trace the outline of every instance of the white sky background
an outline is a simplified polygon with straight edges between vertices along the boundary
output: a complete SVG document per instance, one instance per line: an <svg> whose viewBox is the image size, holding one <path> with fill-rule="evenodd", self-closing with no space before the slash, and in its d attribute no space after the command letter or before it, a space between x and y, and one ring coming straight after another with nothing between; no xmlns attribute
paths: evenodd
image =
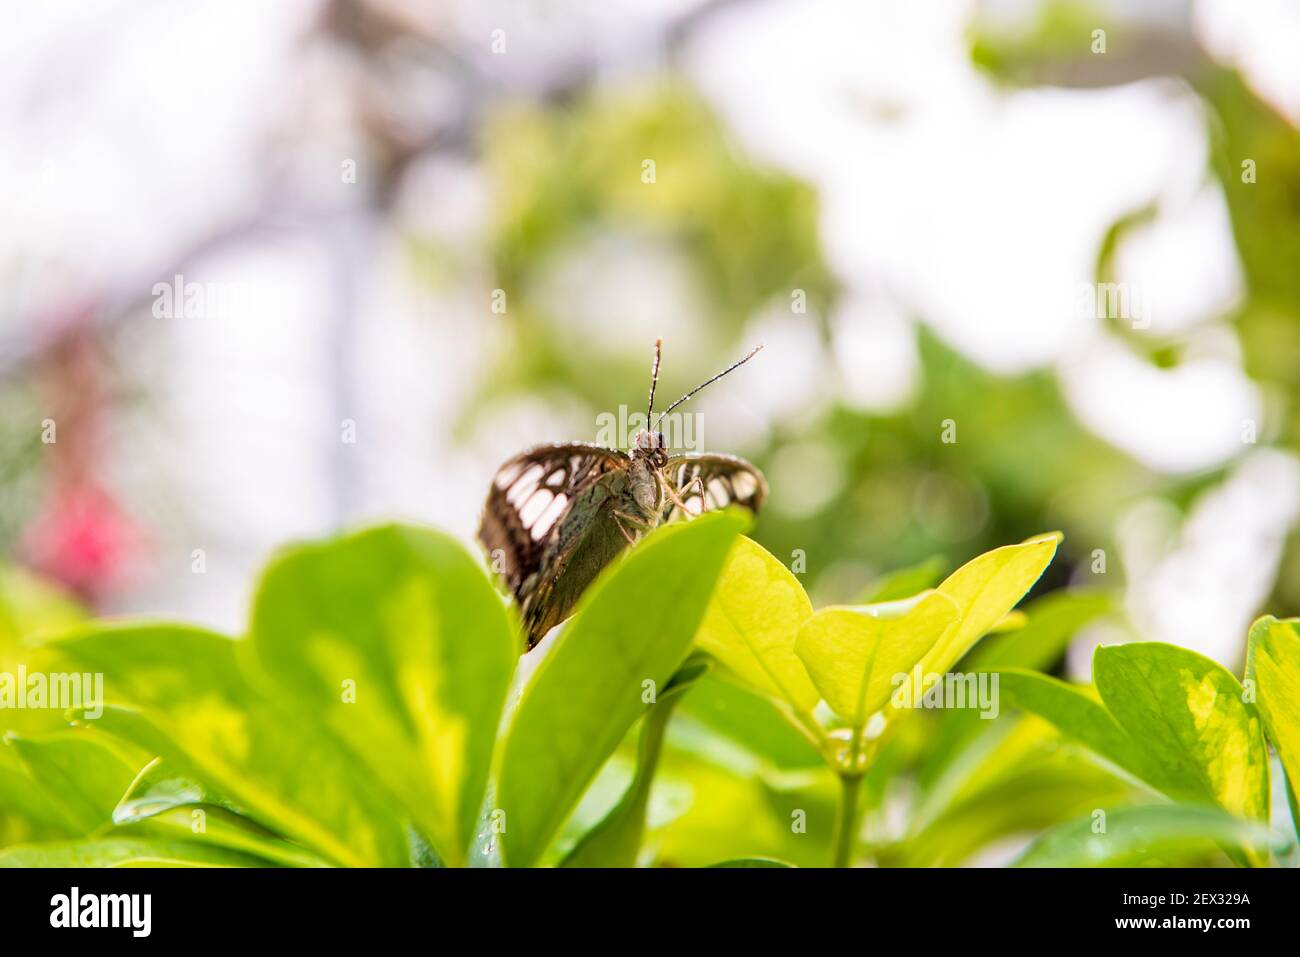
<svg viewBox="0 0 1300 957"><path fill-rule="evenodd" d="M448 425L502 343L503 329L482 322L488 277L469 272L457 288L432 292L413 281L384 225L367 222L336 176L340 157L359 156L344 65L299 46L317 2L6 3L0 42L0 266L19 270L3 315L33 315L71 295L143 296L180 249L257 205L270 143L293 178L293 196L325 217L243 239L189 265L186 280L242 285L252 292L247 311L199 320L142 320L129 341L141 345L154 400L121 426L113 470L160 533L153 576L121 599L121 610L175 614L231 629L242 623L253 572L277 543L391 515L431 522L469 540L491 470L513 450L536 441L589 434L589 413L560 395L500 404L468 450L453 443ZM1051 367L1083 425L1154 468L1176 475L1219 465L1241 452L1240 422L1263 419L1263 398L1241 371L1235 335L1221 320L1241 295L1243 282L1220 188L1206 173L1206 121L1195 93L1171 79L1098 90L998 90L969 63L965 33L970 1L774 0L736 6L713 18L686 49L686 72L753 157L804 178L821 192L825 254L848 293L832 317L833 355L812 334L758 313L747 336L782 354L781 383L740 376L710 407L709 425L740 451L774 420L812 421L829 400L827 368L844 400L869 410L902 403L916 384L915 316L982 366L1004 373ZM1295 460L1278 452L1245 458L1225 486L1206 495L1183 526L1144 540L1142 512L1127 520L1132 613L1142 634L1233 659L1251 612L1269 589L1281 537L1297 518ZM597 51L601 76L655 66L654 26L692 1L529 4L384 2L393 10L440 25L478 57L498 24L508 29L505 83L527 90L568 58ZM640 345L661 333L685 352L717 345L690 340L699 307L678 252L633 235L597 234L574 246L556 265L546 294L591 304L635 289L642 308L617 330L577 308L573 333ZM1294 120L1300 119L1300 8L1283 1L1202 0L1191 11L1197 39ZM1150 203L1158 216L1117 250L1117 269L1151 308L1152 332L1195 331L1196 358L1168 371L1138 362L1068 295L1089 280L1103 234L1119 216ZM474 163L437 156L413 168L397 210L403 224L473 248L491 200ZM829 448L800 446L775 464L821 455L826 482L783 508L795 515L816 509L845 477ZM340 342L335 325L340 296L354 303L357 321ZM353 409L359 444L339 452L339 417ZM193 547L209 550L206 577L189 573ZM1033 5L1000 3L1000 15L1015 17ZM340 356L347 362L349 388L336 388ZM1178 14L1183 4L1158 3L1151 15ZM429 110L451 109L431 90Z"/></svg>

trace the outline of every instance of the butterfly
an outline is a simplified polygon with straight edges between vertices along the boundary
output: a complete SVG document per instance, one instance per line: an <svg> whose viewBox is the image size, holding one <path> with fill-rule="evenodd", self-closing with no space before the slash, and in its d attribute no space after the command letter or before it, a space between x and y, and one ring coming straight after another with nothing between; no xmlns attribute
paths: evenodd
<svg viewBox="0 0 1300 957"><path fill-rule="evenodd" d="M668 413L757 354L762 345L680 398L651 421L663 342L656 339L645 427L637 432L629 452L577 441L538 445L511 458L496 472L483 511L477 536L520 607L529 650L571 613L576 602L600 571L647 532L664 523L737 503L756 514L768 492L763 473L741 457L710 453L670 453L660 426Z"/></svg>

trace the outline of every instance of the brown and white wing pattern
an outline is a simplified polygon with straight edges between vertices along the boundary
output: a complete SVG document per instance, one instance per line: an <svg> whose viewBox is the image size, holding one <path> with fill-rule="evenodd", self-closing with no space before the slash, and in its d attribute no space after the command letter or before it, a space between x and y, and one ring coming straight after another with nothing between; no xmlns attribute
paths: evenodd
<svg viewBox="0 0 1300 957"><path fill-rule="evenodd" d="M624 453L585 443L555 443L533 447L511 458L498 470L487 497L478 533L492 563L522 607L528 598L574 504L602 476L612 471L626 470L629 461Z"/></svg>
<svg viewBox="0 0 1300 957"><path fill-rule="evenodd" d="M755 466L740 457L719 453L689 453L671 456L664 468L664 477L687 508L686 518L736 503L757 514L768 492L766 479ZM682 508L669 499L665 503L663 521L682 518Z"/></svg>

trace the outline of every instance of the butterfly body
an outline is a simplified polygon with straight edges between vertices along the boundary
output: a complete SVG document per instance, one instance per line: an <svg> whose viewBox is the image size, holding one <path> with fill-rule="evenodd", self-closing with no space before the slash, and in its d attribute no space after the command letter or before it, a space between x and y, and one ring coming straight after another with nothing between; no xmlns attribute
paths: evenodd
<svg viewBox="0 0 1300 957"><path fill-rule="evenodd" d="M758 469L734 456L707 454L669 454L663 433L641 429L628 453L588 443L555 443L533 447L511 458L497 470L484 507L478 534L492 562L519 605L529 649L570 614L581 595L602 571L644 533L667 521L736 503L757 511L766 493L766 483Z"/></svg>
<svg viewBox="0 0 1300 957"><path fill-rule="evenodd" d="M553 627L566 618L579 597L603 569L629 546L614 513L634 505L627 474L615 471L602 476L577 497L544 552L539 566L516 592L531 648Z"/></svg>

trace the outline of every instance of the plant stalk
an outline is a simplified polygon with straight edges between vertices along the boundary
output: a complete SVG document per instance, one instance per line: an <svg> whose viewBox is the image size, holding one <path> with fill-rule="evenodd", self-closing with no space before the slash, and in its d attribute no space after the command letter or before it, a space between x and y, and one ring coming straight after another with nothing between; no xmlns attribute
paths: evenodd
<svg viewBox="0 0 1300 957"><path fill-rule="evenodd" d="M841 799L835 825L833 867L842 868L850 866L857 831L859 800L863 774L840 774L841 790Z"/></svg>

